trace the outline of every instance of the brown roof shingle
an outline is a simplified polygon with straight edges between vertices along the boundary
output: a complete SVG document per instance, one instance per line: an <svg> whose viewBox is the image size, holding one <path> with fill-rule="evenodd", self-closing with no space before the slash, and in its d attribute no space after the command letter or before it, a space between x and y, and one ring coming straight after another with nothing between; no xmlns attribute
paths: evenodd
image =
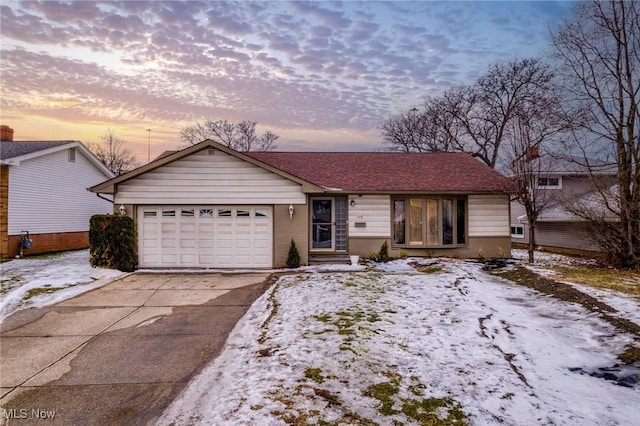
<svg viewBox="0 0 640 426"><path fill-rule="evenodd" d="M320 186L346 191L405 192L498 192L507 190L509 184L507 179L494 170L465 153L389 153L375 152L371 153L337 152L249 152L249 156L283 171Z"/></svg>

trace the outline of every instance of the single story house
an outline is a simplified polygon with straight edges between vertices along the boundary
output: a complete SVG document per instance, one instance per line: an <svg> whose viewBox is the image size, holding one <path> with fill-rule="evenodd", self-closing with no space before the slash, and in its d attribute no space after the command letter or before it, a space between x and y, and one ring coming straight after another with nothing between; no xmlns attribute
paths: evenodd
<svg viewBox="0 0 640 426"><path fill-rule="evenodd" d="M32 254L85 248L89 246L88 234L90 217L95 214L113 212L112 201L99 198L86 189L115 175L80 142L71 140L57 141L13 141L13 129L3 124L0 145L0 258L13 257L20 253L21 240L28 235L31 247L23 250L24 254Z"/></svg>
<svg viewBox="0 0 640 426"><path fill-rule="evenodd" d="M139 267L256 268L281 267L285 264L291 240L295 241L303 264L324 259L344 258L348 255L369 256L387 242L392 255L446 256L469 257L510 256L510 235L508 181L500 174L464 153L411 153L259 152L241 153L211 141L204 142L161 157L144 166L90 188L94 192L115 197L115 211L122 209L137 222Z"/></svg>

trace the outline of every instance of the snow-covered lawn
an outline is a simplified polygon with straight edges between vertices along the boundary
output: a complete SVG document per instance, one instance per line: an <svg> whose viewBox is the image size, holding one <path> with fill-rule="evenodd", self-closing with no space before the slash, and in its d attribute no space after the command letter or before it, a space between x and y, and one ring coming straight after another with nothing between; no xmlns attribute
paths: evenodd
<svg viewBox="0 0 640 426"><path fill-rule="evenodd" d="M621 332L582 306L564 302L484 273L477 263L436 258L432 273L419 273L409 263L412 259L369 267L336 265L303 268L282 278L255 302L231 334L223 353L196 377L163 416L159 424L324 424L459 424L463 421L474 425L517 424L637 425L640 414L640 386L626 387L582 373L614 366L620 353L635 337ZM15 260L0 264L1 293L0 318L25 307L50 305L106 283L123 274L118 271L90 268L87 250L52 256ZM640 305L635 297L621 293L573 284L578 289L619 310L618 316L640 323ZM550 265L580 263L584 261L536 252L537 263L527 267L547 275ZM524 252L514 251L514 257L524 259Z"/></svg>
<svg viewBox="0 0 640 426"><path fill-rule="evenodd" d="M160 424L358 424L461 424L465 422L476 425L508 424L633 425L640 419L640 386L626 387L582 373L616 365L618 356L635 337L622 333L580 305L567 303L484 273L478 264L457 260L440 260L442 270L420 274L405 261L397 261L360 272L308 272L282 277L275 286L257 300L231 334L223 353L196 377L162 417ZM636 299L615 294L629 305L639 309Z"/></svg>
<svg viewBox="0 0 640 426"><path fill-rule="evenodd" d="M0 264L0 321L16 310L25 308L47 306L69 298L105 284L117 277L123 275L121 271L106 269L92 268L89 263L89 250L79 250L56 254L12 260Z"/></svg>

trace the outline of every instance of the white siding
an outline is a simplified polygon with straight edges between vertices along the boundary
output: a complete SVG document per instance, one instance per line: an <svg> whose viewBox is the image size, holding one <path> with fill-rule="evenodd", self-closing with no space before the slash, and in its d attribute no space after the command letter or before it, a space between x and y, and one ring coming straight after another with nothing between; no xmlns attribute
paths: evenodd
<svg viewBox="0 0 640 426"><path fill-rule="evenodd" d="M469 195L468 200L468 216L469 237L475 237L510 236L509 198L505 196Z"/></svg>
<svg viewBox="0 0 640 426"><path fill-rule="evenodd" d="M349 237L390 237L391 231L390 195L364 195L362 196L349 196ZM364 228L355 224L364 224ZM351 201L356 202L352 208Z"/></svg>
<svg viewBox="0 0 640 426"><path fill-rule="evenodd" d="M75 162L68 162L68 150L61 151L33 159L22 161L19 166L9 166L9 195L8 230L10 235L19 235L22 230L32 233L50 233L88 231L90 216L100 213L110 213L114 210L112 203L103 200L87 190L87 188L109 179L89 161L80 151L76 150Z"/></svg>
<svg viewBox="0 0 640 426"><path fill-rule="evenodd" d="M209 154L209 150L206 149L170 163L118 185L116 200L117 204L217 204L306 204L306 198L301 185L218 150L213 154Z"/></svg>

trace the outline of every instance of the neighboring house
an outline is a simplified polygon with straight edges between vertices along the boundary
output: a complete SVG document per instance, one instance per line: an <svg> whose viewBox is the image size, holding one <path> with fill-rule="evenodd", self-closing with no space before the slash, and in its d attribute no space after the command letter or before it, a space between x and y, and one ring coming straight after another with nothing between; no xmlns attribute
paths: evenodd
<svg viewBox="0 0 640 426"><path fill-rule="evenodd" d="M539 171L536 180L539 189L549 192L554 200L539 216L535 230L535 242L537 247L548 249L558 249L579 252L599 252L600 248L595 245L588 236L586 221L569 212L565 205L569 203L587 201L592 205L597 198L592 191L591 180L594 178L607 180L611 185L614 181L615 170L594 160L590 161L592 169L591 173L583 163L582 159L573 158L557 154L544 154L529 160L540 163L531 169ZM524 207L516 201L511 202L511 226L512 244L529 244L529 225Z"/></svg>
<svg viewBox="0 0 640 426"><path fill-rule="evenodd" d="M0 146L0 257L13 257L19 253L21 237L28 232L32 244L30 249L24 250L24 254L31 254L84 248L88 247L89 218L96 213L109 213L113 211L113 202L100 198L86 189L115 175L79 141L13 141L13 129L3 125Z"/></svg>
<svg viewBox="0 0 640 426"><path fill-rule="evenodd" d="M508 180L465 153L333 153L311 152L255 152L243 154L211 141L205 141L180 151L169 153L140 168L90 188L94 193L114 195L116 209L122 208L137 221L139 267L268 268L284 266L291 240L295 241L303 264L314 261L344 259L348 255L369 256L387 242L392 255L447 256L468 257L510 255Z"/></svg>

